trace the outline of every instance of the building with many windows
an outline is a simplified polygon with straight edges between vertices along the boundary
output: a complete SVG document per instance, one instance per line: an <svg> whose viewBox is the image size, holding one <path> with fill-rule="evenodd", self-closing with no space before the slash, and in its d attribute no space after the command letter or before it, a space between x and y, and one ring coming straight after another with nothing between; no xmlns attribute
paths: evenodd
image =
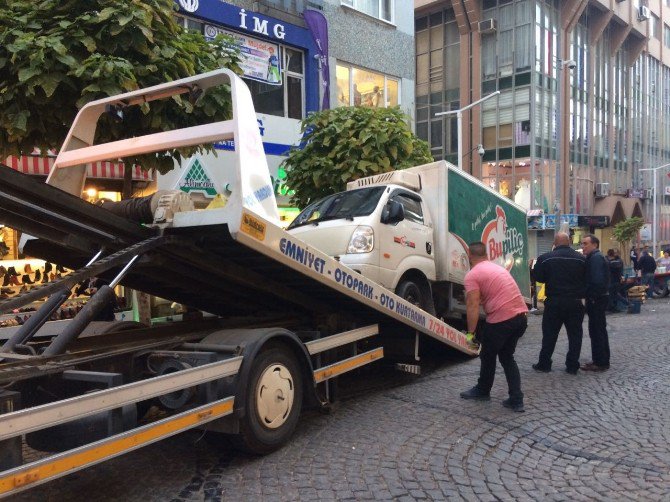
<svg viewBox="0 0 670 502"><path fill-rule="evenodd" d="M670 198L664 195L670 187L669 169L646 170L670 163L670 0L415 0L417 135L429 141L434 156L456 162L458 134L455 115L436 116L437 113L461 108L499 90L500 94L463 113L463 166L493 188L529 209L530 255L545 251L553 238L557 215L573 229L576 240L581 233L594 231L603 240L601 248L619 247L611 238L612 224L635 215L643 216L649 223L656 222L658 244L670 244ZM653 175L657 175L657 206L652 205ZM652 231L642 233L643 240L652 241Z"/></svg>

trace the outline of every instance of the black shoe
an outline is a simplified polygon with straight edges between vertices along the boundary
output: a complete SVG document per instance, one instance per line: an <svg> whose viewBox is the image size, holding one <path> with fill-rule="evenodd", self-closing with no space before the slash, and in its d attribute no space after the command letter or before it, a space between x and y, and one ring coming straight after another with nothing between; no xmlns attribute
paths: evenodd
<svg viewBox="0 0 670 502"><path fill-rule="evenodd" d="M502 402L503 407L507 408L515 412L523 412L525 411L524 407L523 402L513 402L510 397Z"/></svg>
<svg viewBox="0 0 670 502"><path fill-rule="evenodd" d="M567 374L576 375L578 372L578 368L566 368L565 370Z"/></svg>
<svg viewBox="0 0 670 502"><path fill-rule="evenodd" d="M551 368L547 368L542 366L538 363L537 364L533 364L532 367L534 370L540 372L547 373L551 372Z"/></svg>
<svg viewBox="0 0 670 502"><path fill-rule="evenodd" d="M490 399L490 394L482 391L476 386L468 390L460 393L461 398L470 400L489 401Z"/></svg>

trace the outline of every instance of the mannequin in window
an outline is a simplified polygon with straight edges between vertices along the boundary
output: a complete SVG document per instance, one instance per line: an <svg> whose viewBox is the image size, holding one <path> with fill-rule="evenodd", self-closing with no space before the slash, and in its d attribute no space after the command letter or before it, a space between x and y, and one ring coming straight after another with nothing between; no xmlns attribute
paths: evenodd
<svg viewBox="0 0 670 502"><path fill-rule="evenodd" d="M354 106L360 106L362 102L362 96L360 92L357 87L357 84L354 84L353 88L354 102Z"/></svg>

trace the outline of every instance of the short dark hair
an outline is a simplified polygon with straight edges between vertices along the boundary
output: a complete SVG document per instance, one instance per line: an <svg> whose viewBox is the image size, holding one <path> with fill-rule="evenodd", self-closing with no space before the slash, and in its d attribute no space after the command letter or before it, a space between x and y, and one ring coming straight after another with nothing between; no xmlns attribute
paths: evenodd
<svg viewBox="0 0 670 502"><path fill-rule="evenodd" d="M597 248L599 248L600 241L599 240L595 235L591 234L588 234L583 237L584 238L589 238L591 243L596 245Z"/></svg>
<svg viewBox="0 0 670 502"><path fill-rule="evenodd" d="M486 248L485 244L481 241L477 241L469 244L469 251L471 256L478 257L487 257Z"/></svg>
<svg viewBox="0 0 670 502"><path fill-rule="evenodd" d="M614 249L609 249L607 252L607 256L610 256L611 257L615 256L615 252Z"/></svg>

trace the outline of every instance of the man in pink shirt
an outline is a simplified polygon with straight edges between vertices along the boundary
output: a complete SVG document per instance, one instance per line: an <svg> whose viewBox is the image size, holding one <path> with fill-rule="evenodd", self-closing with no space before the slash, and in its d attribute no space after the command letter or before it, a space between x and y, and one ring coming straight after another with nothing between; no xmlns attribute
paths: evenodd
<svg viewBox="0 0 670 502"><path fill-rule="evenodd" d="M509 398L502 402L503 406L517 412L524 412L523 398L518 367L514 358L514 354L518 340L524 333L527 327L527 307L518 286L509 272L504 268L488 260L485 246L481 241L469 244L469 255L471 270L465 275L465 285L467 309L467 324L469 333L475 332L479 319L479 309L481 304L486 314L486 321L477 334L481 344L480 358L481 362L480 375L477 385L471 389L460 394L463 399L490 400L490 391L494 381L496 366L496 357L498 357L505 373L509 390Z"/></svg>

